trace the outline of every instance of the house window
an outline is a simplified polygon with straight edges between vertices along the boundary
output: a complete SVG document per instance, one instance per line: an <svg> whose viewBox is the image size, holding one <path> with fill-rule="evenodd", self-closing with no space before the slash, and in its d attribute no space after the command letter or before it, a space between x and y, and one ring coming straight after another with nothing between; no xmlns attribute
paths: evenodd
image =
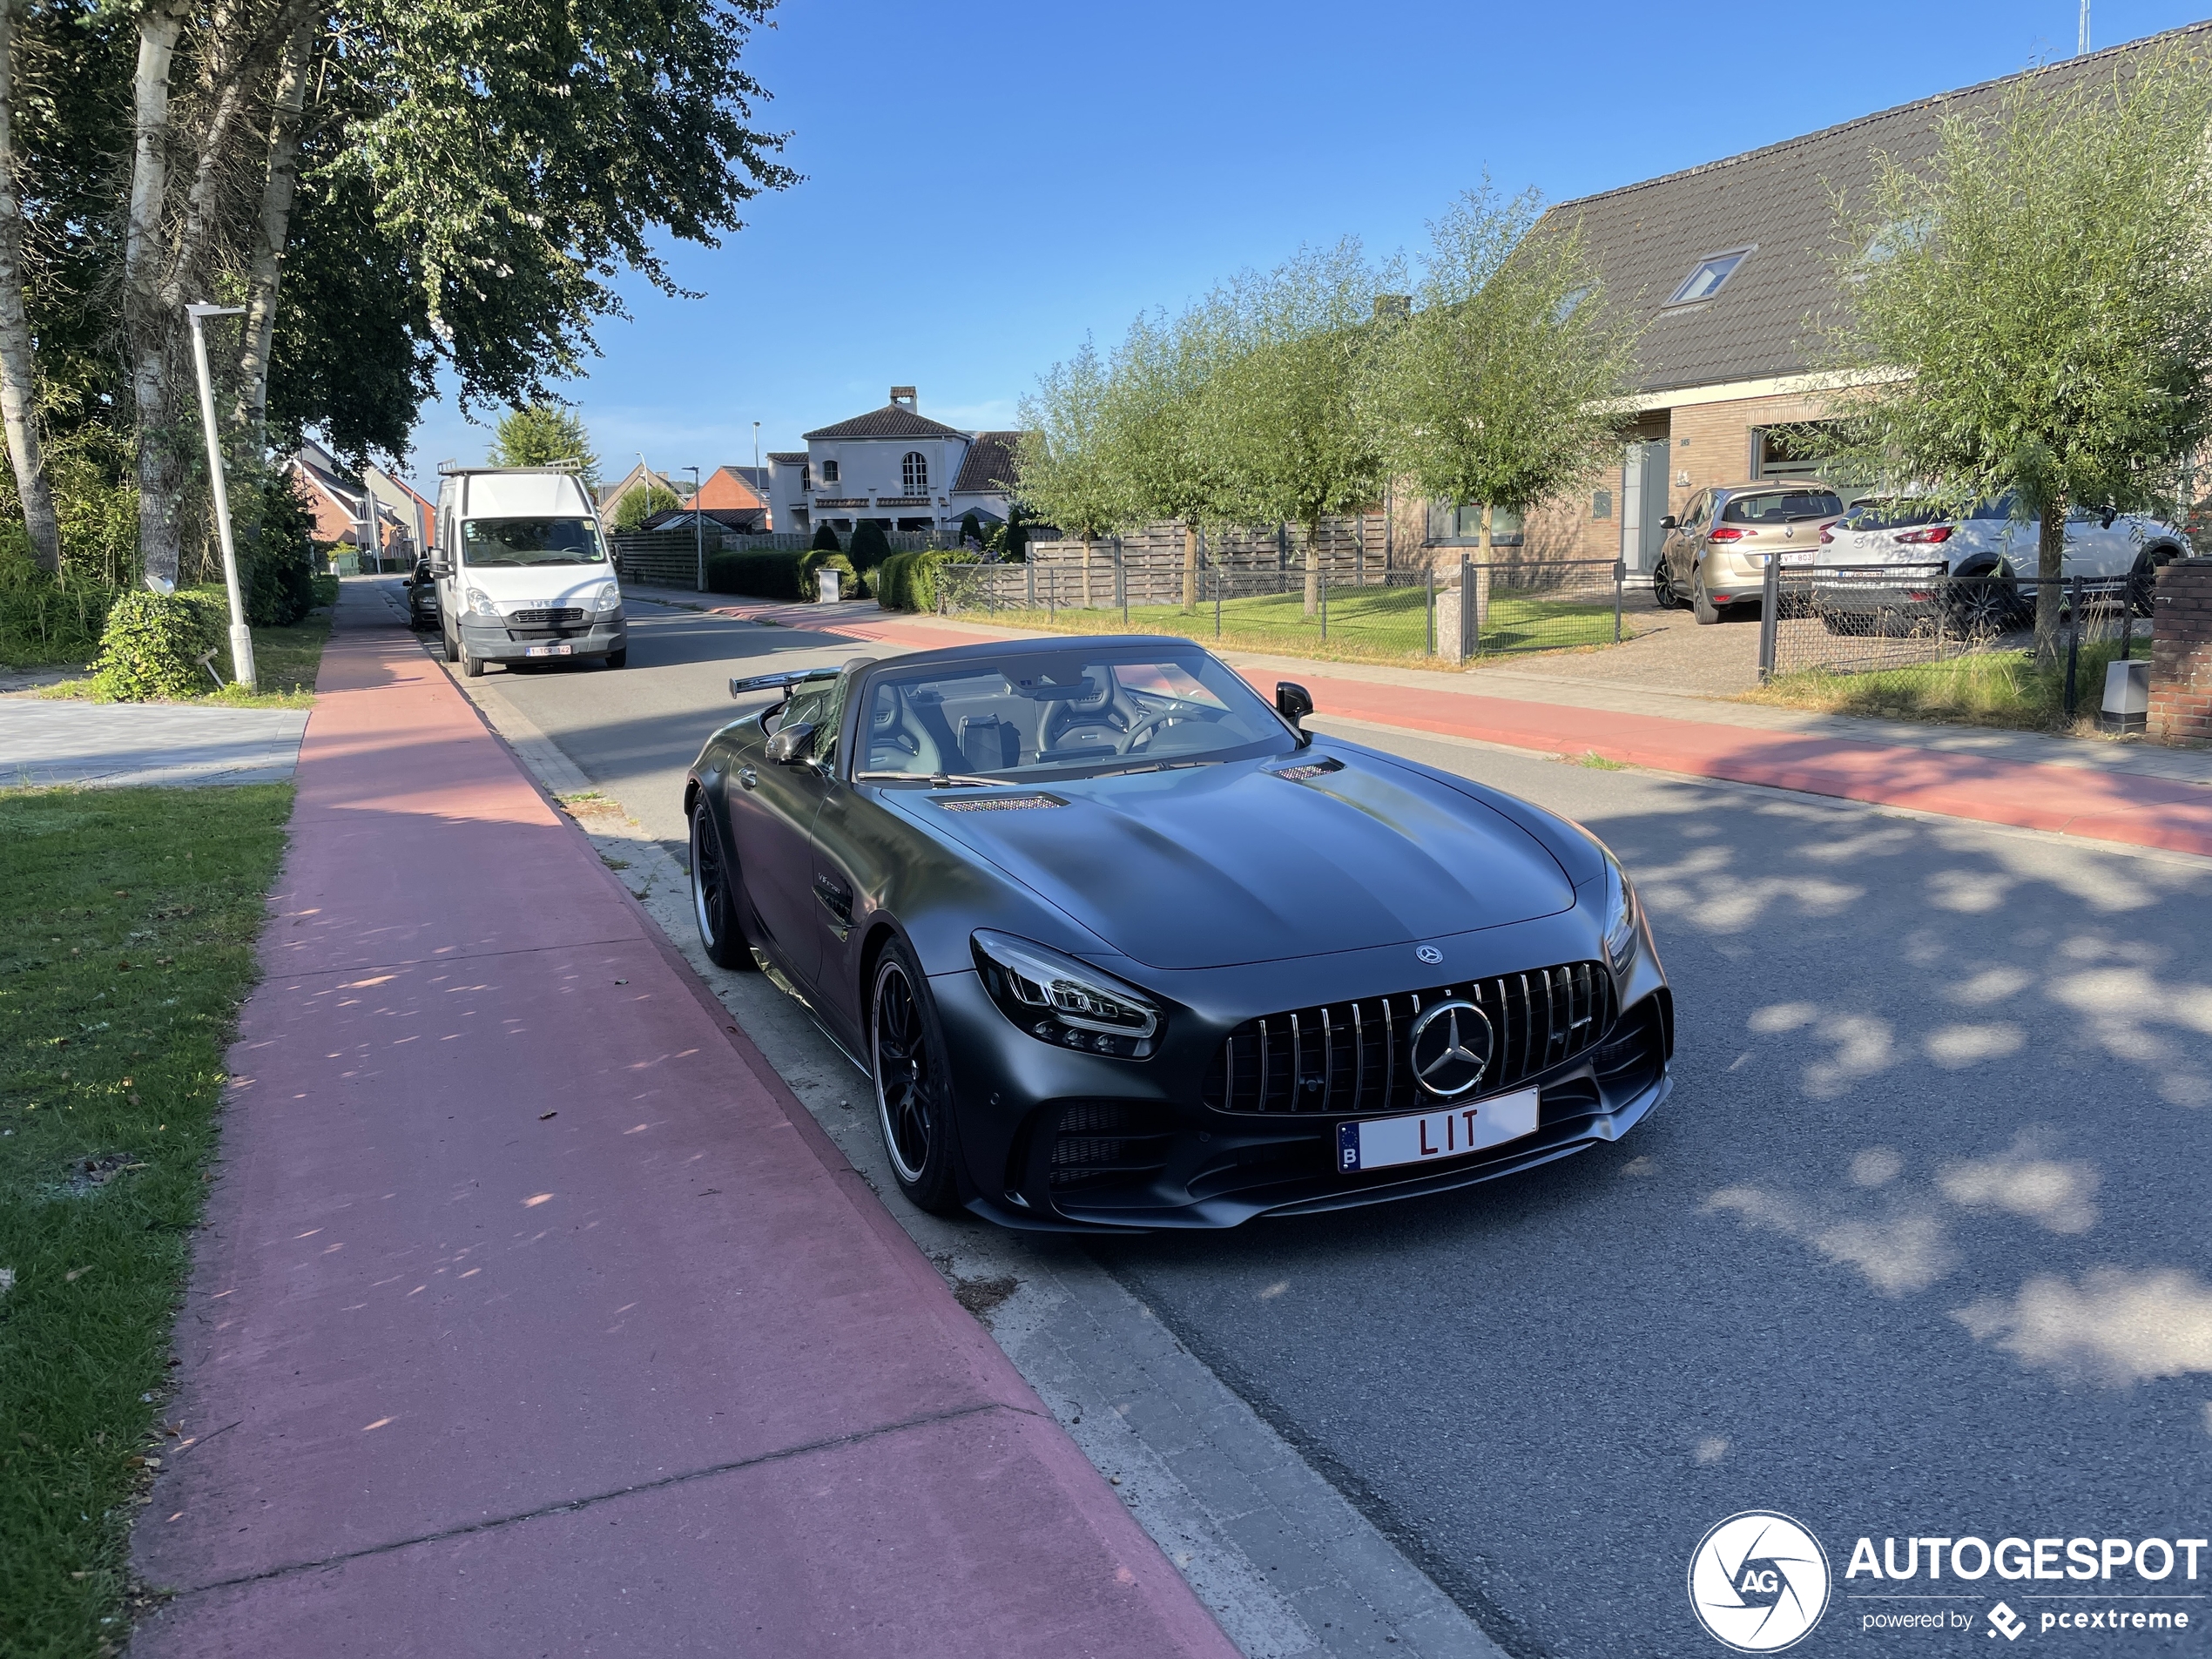
<svg viewBox="0 0 2212 1659"><path fill-rule="evenodd" d="M802 493L810 492L813 487L811 463L802 463L800 469L800 487Z"/></svg>
<svg viewBox="0 0 2212 1659"><path fill-rule="evenodd" d="M1591 516L1594 520L1609 519L1612 514L1612 493L1608 490L1601 489L1594 491L1592 498Z"/></svg>
<svg viewBox="0 0 2212 1659"><path fill-rule="evenodd" d="M1575 287L1561 297L1554 310L1553 320L1554 326L1563 326L1589 296L1592 292L1592 286L1586 284Z"/></svg>
<svg viewBox="0 0 2212 1659"><path fill-rule="evenodd" d="M822 478L825 484L837 484L840 481L840 465L836 460L825 460L822 466Z"/></svg>
<svg viewBox="0 0 2212 1659"><path fill-rule="evenodd" d="M902 474L903 495L913 496L926 494L929 487L927 457L921 453L909 451L902 458Z"/></svg>
<svg viewBox="0 0 2212 1659"><path fill-rule="evenodd" d="M1754 428L1751 432L1751 475L1756 479L1811 479L1823 476L1825 470L1823 455L1814 452L1823 447L1817 442L1820 427L1809 423L1795 428Z"/></svg>
<svg viewBox="0 0 2212 1659"><path fill-rule="evenodd" d="M1480 508L1473 506L1454 506L1447 502L1431 502L1427 512L1427 541L1432 544L1479 544L1480 534ZM1519 546L1523 540L1521 515L1506 509L1492 509L1493 543L1502 546Z"/></svg>
<svg viewBox="0 0 2212 1659"><path fill-rule="evenodd" d="M1756 247L1747 246L1709 256L1702 260L1683 280L1666 303L1669 306L1689 305L1711 299Z"/></svg>

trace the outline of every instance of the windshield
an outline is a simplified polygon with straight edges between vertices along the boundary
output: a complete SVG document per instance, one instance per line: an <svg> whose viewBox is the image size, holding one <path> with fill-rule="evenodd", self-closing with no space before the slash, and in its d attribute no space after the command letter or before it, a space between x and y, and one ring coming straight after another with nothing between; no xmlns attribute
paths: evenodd
<svg viewBox="0 0 2212 1659"><path fill-rule="evenodd" d="M1932 509L1924 504L1909 500L1895 499L1869 499L1856 503L1843 522L1845 528L1856 530L1875 531L1924 526L1949 521L1952 515Z"/></svg>
<svg viewBox="0 0 2212 1659"><path fill-rule="evenodd" d="M1728 501L1722 513L1723 523L1756 525L1792 523L1835 516L1842 511L1842 503L1835 494L1823 490L1797 490L1734 496Z"/></svg>
<svg viewBox="0 0 2212 1659"><path fill-rule="evenodd" d="M478 567L577 566L605 563L606 556L594 521L581 517L513 517L464 520L462 526L462 563Z"/></svg>
<svg viewBox="0 0 2212 1659"><path fill-rule="evenodd" d="M1297 741L1270 707L1236 674L1200 650L1060 653L947 664L931 671L879 678L871 691L858 740L860 774L925 779L939 774L1036 778L1208 763L1291 751Z"/></svg>

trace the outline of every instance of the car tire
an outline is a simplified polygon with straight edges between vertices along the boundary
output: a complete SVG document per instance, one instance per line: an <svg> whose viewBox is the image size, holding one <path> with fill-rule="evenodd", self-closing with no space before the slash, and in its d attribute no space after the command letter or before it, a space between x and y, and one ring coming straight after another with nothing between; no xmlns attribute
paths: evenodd
<svg viewBox="0 0 2212 1659"><path fill-rule="evenodd" d="M610 669L621 669L626 665L627 651L625 647L607 652L604 658L604 666Z"/></svg>
<svg viewBox="0 0 2212 1659"><path fill-rule="evenodd" d="M1680 597L1674 586L1666 562L1663 558L1655 567L1652 576L1652 587L1655 604L1661 610L1678 608L1681 603Z"/></svg>
<svg viewBox="0 0 2212 1659"><path fill-rule="evenodd" d="M1946 592L1944 602L1946 624L1952 631L1976 638L1993 638L2017 629L2022 609L2015 577L2009 567L2000 563L1955 579L1960 584Z"/></svg>
<svg viewBox="0 0 2212 1659"><path fill-rule="evenodd" d="M869 1056L879 1125L894 1177L908 1200L929 1214L949 1215L961 1210L948 1048L927 982L903 943L894 940L887 945L872 971L867 998Z"/></svg>
<svg viewBox="0 0 2212 1659"><path fill-rule="evenodd" d="M444 647L445 659L448 664L458 664L462 657L462 649L457 630L448 628L442 619L441 624L442 640Z"/></svg>
<svg viewBox="0 0 2212 1659"><path fill-rule="evenodd" d="M1723 613L1712 602L1708 594L1701 564L1693 573L1690 592L1690 604L1696 623L1702 626L1720 623Z"/></svg>
<svg viewBox="0 0 2212 1659"><path fill-rule="evenodd" d="M2148 617L2153 615L2156 577L2159 570L2182 555L2180 549L2162 545L2144 551L2138 558L2131 575L2128 593L2130 610L2136 617Z"/></svg>
<svg viewBox="0 0 2212 1659"><path fill-rule="evenodd" d="M729 855L704 792L694 803L690 833L691 883L694 915L705 953L718 967L738 971L752 970L755 964L738 921L738 867Z"/></svg>
<svg viewBox="0 0 2212 1659"><path fill-rule="evenodd" d="M460 658L463 674L466 678L474 678L482 677L485 671L485 664L482 659L468 651L464 642Z"/></svg>

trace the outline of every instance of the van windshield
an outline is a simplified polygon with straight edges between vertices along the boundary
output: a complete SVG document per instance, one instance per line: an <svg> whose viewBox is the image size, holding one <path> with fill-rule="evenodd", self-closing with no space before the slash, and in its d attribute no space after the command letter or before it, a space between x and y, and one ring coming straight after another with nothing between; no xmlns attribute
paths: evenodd
<svg viewBox="0 0 2212 1659"><path fill-rule="evenodd" d="M464 520L462 526L462 563L475 567L522 567L602 564L607 559L594 521L580 517L513 517Z"/></svg>

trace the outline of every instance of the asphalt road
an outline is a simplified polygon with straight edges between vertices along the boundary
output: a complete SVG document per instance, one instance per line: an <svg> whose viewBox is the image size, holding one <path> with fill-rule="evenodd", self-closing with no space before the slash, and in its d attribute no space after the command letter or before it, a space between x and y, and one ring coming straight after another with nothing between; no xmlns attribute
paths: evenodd
<svg viewBox="0 0 2212 1659"><path fill-rule="evenodd" d="M2212 1602L2111 1599L2212 1592L2212 1549L2199 1553L2197 1578L1928 1581L1844 1575L1858 1538L2027 1539L2212 1536L2212 1264L2205 1178L2212 1165L2212 864L1750 789L1562 765L1468 745L1344 728L1349 735L1489 781L1583 820L1611 844L1639 883L1679 999L1675 1096L1627 1141L1507 1183L1394 1207L1093 1246L1094 1254L1514 1653L1611 1659L1723 1652L1693 1621L1684 1577L1701 1535L1737 1510L1775 1509L1811 1527L1834 1564L1833 1600L1799 1653L1916 1652L1993 1635L1984 1617L2000 1597L2070 1654L2202 1652ZM659 839L681 845L683 768L727 712L730 674L892 650L640 607L624 671L570 667L486 677L477 690L510 701ZM2188 1633L2041 1630L2045 1614L2187 1610ZM1966 1622L1946 1634L1863 1630L1867 1615L1943 1610Z"/></svg>

